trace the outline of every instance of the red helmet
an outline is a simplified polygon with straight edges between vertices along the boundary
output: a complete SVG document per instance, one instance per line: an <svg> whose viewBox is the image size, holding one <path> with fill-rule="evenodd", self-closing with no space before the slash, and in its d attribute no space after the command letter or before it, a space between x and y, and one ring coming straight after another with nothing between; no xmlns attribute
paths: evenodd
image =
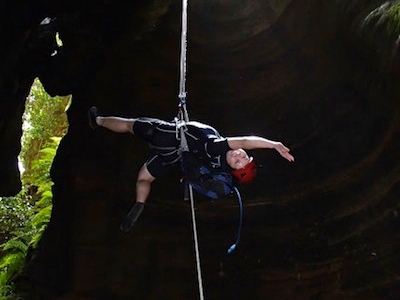
<svg viewBox="0 0 400 300"><path fill-rule="evenodd" d="M240 169L236 169L231 171L232 176L239 182L243 184L251 181L255 178L257 171L256 163L255 162L252 156L249 163L245 165L245 167Z"/></svg>

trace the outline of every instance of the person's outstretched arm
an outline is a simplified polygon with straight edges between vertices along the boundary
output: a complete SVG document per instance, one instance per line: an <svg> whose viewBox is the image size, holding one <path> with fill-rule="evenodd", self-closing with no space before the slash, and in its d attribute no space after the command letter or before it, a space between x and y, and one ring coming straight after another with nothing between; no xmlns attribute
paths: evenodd
<svg viewBox="0 0 400 300"><path fill-rule="evenodd" d="M294 157L290 153L290 149L284 145L280 142L269 140L265 138L257 136L244 136L240 137L227 137L228 144L231 149L237 149L241 148L246 150L259 149L274 149L279 152L282 157L291 162L294 162Z"/></svg>

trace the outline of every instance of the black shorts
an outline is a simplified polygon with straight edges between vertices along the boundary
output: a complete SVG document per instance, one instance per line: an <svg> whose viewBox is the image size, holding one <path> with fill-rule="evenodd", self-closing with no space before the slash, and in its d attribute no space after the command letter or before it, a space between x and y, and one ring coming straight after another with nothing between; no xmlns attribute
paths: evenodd
<svg viewBox="0 0 400 300"><path fill-rule="evenodd" d="M180 144L179 132L176 129L176 123L172 122L169 122L154 118L141 117L136 120L133 126L133 133L138 136L149 144L151 151L145 164L148 170L153 177L157 178L164 174L178 162L180 158L178 151Z"/></svg>

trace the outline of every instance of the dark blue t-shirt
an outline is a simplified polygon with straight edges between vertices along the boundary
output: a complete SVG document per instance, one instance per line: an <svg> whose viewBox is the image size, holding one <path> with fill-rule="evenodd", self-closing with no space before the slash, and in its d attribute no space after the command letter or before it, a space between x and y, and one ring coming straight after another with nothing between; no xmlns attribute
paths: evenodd
<svg viewBox="0 0 400 300"><path fill-rule="evenodd" d="M202 123L196 122L188 122L187 125L188 131L186 135L188 144L190 151L200 158L207 162L214 168L221 168L227 171L228 167L226 160L226 153L231 150L228 144L227 139L221 136L216 129L208 125Z"/></svg>

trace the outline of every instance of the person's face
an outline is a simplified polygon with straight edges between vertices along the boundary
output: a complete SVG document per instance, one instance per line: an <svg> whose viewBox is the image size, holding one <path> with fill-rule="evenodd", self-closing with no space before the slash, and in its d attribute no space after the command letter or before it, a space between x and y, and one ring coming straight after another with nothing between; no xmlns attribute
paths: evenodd
<svg viewBox="0 0 400 300"><path fill-rule="evenodd" d="M230 150L226 153L226 160L228 164L231 168L236 169L236 170L244 168L251 160L251 159L248 155L243 149L239 148L240 149Z"/></svg>

